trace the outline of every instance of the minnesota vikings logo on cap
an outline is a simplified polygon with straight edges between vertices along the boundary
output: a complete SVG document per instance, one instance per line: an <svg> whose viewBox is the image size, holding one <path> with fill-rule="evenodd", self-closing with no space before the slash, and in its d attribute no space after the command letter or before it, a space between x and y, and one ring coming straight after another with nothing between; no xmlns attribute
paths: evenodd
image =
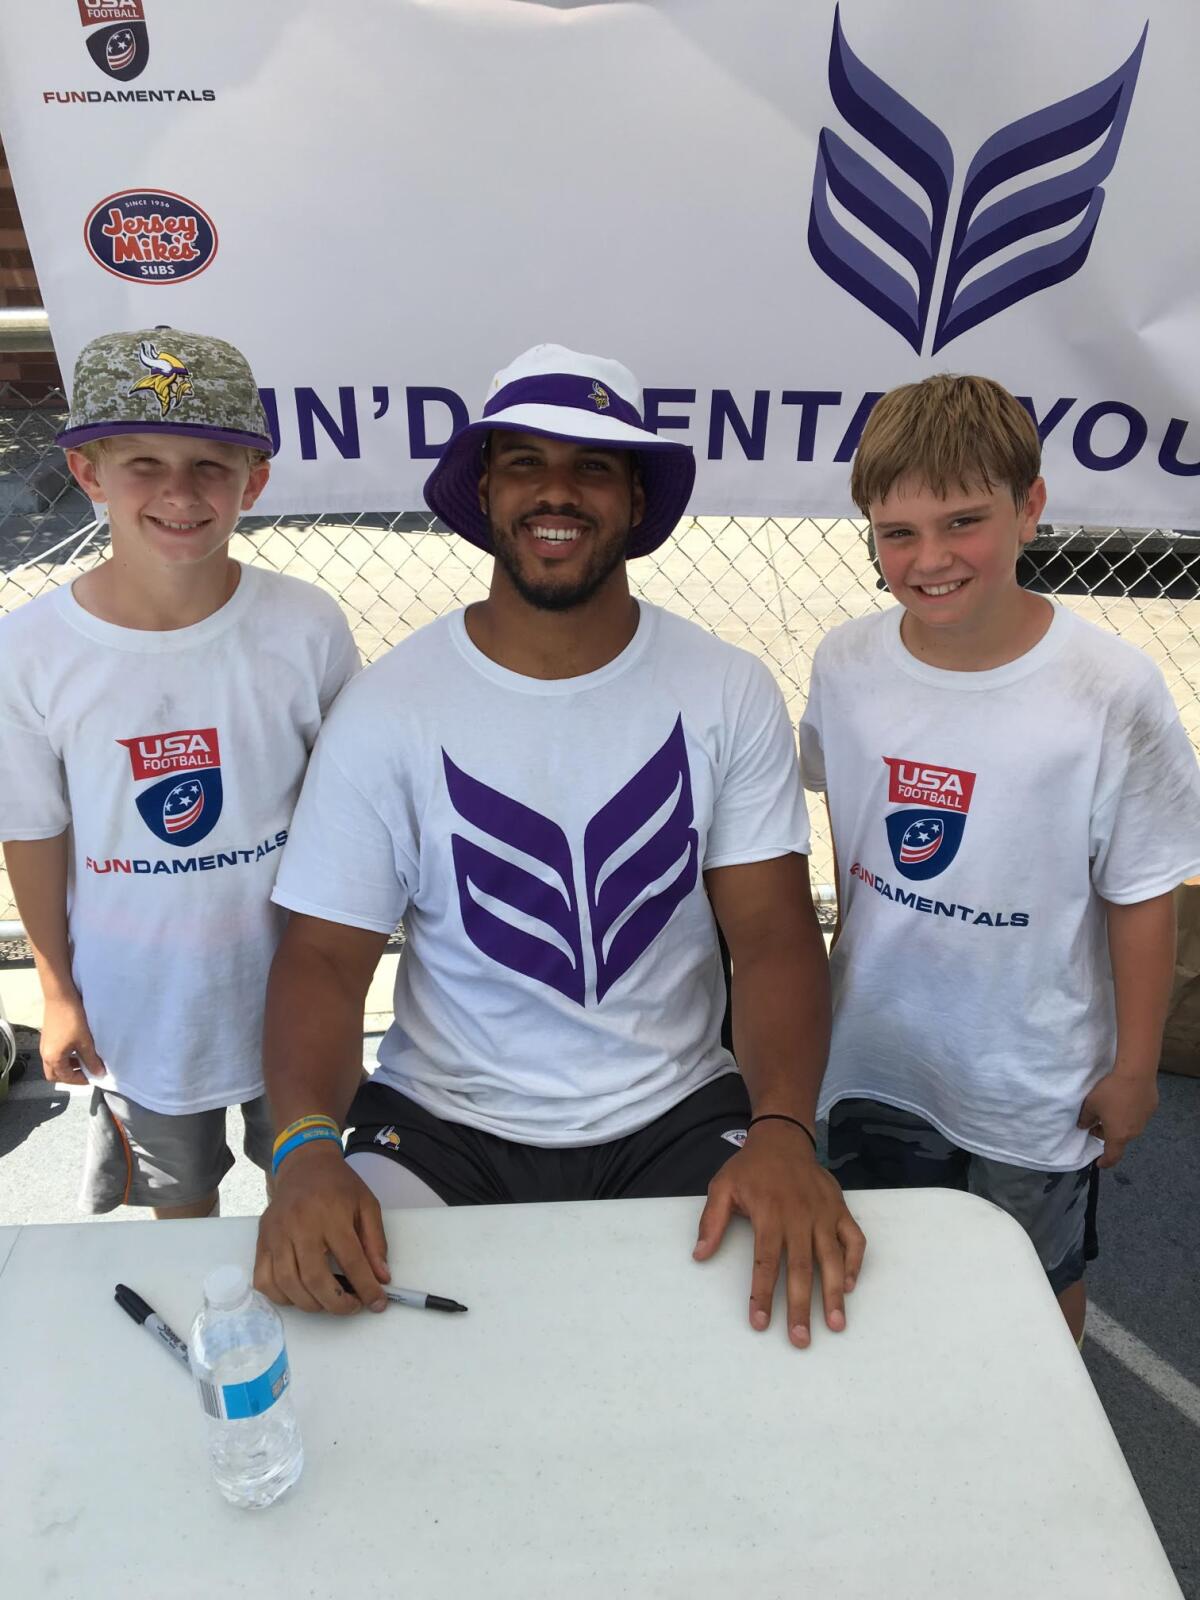
<svg viewBox="0 0 1200 1600"><path fill-rule="evenodd" d="M593 381L591 390L588 397L599 411L607 410L611 402L607 391L597 381Z"/></svg>
<svg viewBox="0 0 1200 1600"><path fill-rule="evenodd" d="M159 779L134 796L138 812L152 833L163 842L186 848L206 838L221 816L223 796L218 735L216 727L149 735L116 741L128 750L135 783L151 778Z"/></svg>
<svg viewBox="0 0 1200 1600"><path fill-rule="evenodd" d="M961 844L976 777L975 773L896 758L883 758L889 770L889 803L918 802L886 816L885 824L893 861L901 875L917 882L935 877L951 865Z"/></svg>
<svg viewBox="0 0 1200 1600"><path fill-rule="evenodd" d="M182 361L165 351L159 351L150 341L143 341L139 347L139 361L149 374L135 382L129 390L130 395L146 389L152 391L158 398L164 418L186 398L194 392L188 368Z"/></svg>

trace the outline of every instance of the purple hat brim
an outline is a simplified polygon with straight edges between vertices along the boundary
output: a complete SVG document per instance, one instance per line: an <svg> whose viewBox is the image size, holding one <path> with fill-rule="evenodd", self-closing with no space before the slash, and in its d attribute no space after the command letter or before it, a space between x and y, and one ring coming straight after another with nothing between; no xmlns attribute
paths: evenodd
<svg viewBox="0 0 1200 1600"><path fill-rule="evenodd" d="M150 434L161 433L210 440L260 451L270 457L276 453L271 437L246 431L157 421L132 422L102 423L64 429L55 436L54 443L62 449L71 449L100 438L129 434Z"/></svg>
<svg viewBox="0 0 1200 1600"><path fill-rule="evenodd" d="M643 443L618 444L587 434L495 419L473 422L453 437L424 485L424 496L431 511L453 531L487 553L492 551L490 528L478 500L482 442L493 430L535 433L573 443L631 450L636 454L645 497L644 516L632 531L626 558L633 559L653 552L669 537L683 517L694 486L696 463L690 446L648 435Z"/></svg>

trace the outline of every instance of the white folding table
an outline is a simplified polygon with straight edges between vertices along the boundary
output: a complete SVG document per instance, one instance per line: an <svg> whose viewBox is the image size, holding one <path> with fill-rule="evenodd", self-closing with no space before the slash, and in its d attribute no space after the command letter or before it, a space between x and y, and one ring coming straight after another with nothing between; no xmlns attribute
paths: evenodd
<svg viewBox="0 0 1200 1600"><path fill-rule="evenodd" d="M133 1287L184 1334L211 1265L253 1257L251 1220L23 1227L10 1248L0 1232L0 1348L7 1358L0 1408L0 1587L11 1600L273 1596L435 1596L484 1600L776 1600L1179 1600L1180 1593L1090 1381L1024 1234L1001 1212L965 1194L923 1190L854 1196L870 1249L844 1334L831 1335L815 1315L812 1348L799 1352L786 1341L782 1301L766 1334L747 1326L751 1234L740 1221L713 1262L690 1260L700 1202L675 1200L444 1209L387 1216L395 1280L466 1301L466 1317L393 1308L348 1319L284 1314L307 1459L300 1485L267 1512L238 1512L218 1497L203 1459L202 1415L186 1374L113 1304L117 1280Z"/></svg>

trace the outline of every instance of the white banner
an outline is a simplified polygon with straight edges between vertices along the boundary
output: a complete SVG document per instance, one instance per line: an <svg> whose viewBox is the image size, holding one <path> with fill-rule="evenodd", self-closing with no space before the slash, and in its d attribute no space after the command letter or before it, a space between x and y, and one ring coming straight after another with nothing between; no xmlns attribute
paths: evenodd
<svg viewBox="0 0 1200 1600"><path fill-rule="evenodd" d="M282 444L266 510L419 510L422 483L455 419L478 414L490 374L531 343L549 340L623 359L645 384L650 425L693 444L699 461L694 511L823 516L848 512L848 460L875 395L933 370L981 371L1002 380L1031 406L1044 435L1052 520L1196 527L1200 444L1200 211L1195 174L1200 11L1194 0L1011 0L987 8L945 0L411 0L0 0L2 131L64 372L91 335L163 323L229 337L250 355Z"/></svg>

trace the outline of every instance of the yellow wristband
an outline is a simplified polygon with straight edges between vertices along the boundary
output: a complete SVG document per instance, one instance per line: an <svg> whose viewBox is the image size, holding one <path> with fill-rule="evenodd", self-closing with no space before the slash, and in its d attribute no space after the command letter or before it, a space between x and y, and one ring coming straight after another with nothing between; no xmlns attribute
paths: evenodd
<svg viewBox="0 0 1200 1600"><path fill-rule="evenodd" d="M273 1152L277 1154L282 1145L297 1134L307 1129L321 1127L329 1129L340 1138L340 1129L335 1119L323 1114L312 1114L296 1120L280 1132L274 1141Z"/></svg>

